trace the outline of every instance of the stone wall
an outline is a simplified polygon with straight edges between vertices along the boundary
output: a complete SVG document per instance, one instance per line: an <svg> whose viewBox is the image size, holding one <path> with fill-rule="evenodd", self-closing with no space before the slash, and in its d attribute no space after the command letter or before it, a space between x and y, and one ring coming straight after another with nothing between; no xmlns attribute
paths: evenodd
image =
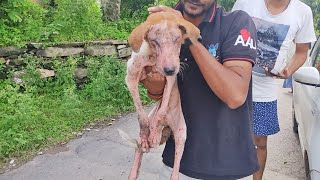
<svg viewBox="0 0 320 180"><path fill-rule="evenodd" d="M88 56L101 56L110 55L126 60L131 54L131 49L128 45L127 41L120 41L110 40L108 41L91 41L87 43L79 42L74 42L61 44L54 46L46 47L41 43L29 43L25 48L9 47L0 47L0 64L6 64L7 69L13 66L18 67L23 65L23 56L29 55L46 58L48 59L58 57L64 57L81 55ZM75 73L77 80L80 84L85 79L87 75L87 70L83 68L78 68ZM50 77L55 75L54 70L44 69L37 69L40 73L42 78ZM21 79L19 78L24 72L17 72L13 80L17 82L17 83L21 83ZM0 71L0 78L6 78L1 75L2 73Z"/></svg>
<svg viewBox="0 0 320 180"><path fill-rule="evenodd" d="M15 59L19 56L24 54L28 54L35 55L39 57L44 57L48 58L57 57L65 57L73 55L84 55L95 56L108 55L112 55L116 56L120 58L128 58L131 54L131 49L128 45L127 41L117 41L112 40L108 41L91 41L87 43L77 42L66 43L57 45L56 46L46 47L41 43L29 43L25 48L9 47L0 47L0 58L9 59Z"/></svg>

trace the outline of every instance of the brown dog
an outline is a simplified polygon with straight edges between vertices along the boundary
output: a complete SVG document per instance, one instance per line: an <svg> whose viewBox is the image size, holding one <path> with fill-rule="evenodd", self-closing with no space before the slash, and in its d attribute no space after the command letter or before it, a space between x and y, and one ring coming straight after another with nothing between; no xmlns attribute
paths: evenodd
<svg viewBox="0 0 320 180"><path fill-rule="evenodd" d="M137 113L140 127L140 137L138 141L138 146L135 153L134 162L129 177L130 180L135 180L137 179L143 153L148 152L150 148L156 147L165 142L172 133L175 140L175 156L173 172L170 180L179 180L179 173L180 163L184 149L186 137L186 126L181 107L180 98L177 84L176 77L180 69L180 61L179 57L181 45L187 37L193 42L200 37L200 32L198 28L191 23L176 15L170 12L159 12L150 15L145 22L134 29L129 38L129 43L133 50L132 55L127 64L127 70L126 83L132 96ZM144 110L141 102L138 87L140 81L147 77L145 70L146 66L151 66L161 74L167 78L162 100L157 103L156 107L152 110L148 117Z"/></svg>

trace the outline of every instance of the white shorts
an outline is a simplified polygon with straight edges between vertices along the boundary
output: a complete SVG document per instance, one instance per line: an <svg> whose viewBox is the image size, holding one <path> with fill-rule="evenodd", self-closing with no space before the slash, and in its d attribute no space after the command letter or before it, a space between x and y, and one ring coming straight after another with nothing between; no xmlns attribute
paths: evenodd
<svg viewBox="0 0 320 180"><path fill-rule="evenodd" d="M171 175L172 171L172 168L167 166L163 164L162 168L160 169L159 174L158 180L170 180ZM200 180L198 179L192 178L187 176L180 173L179 176L179 180ZM240 180L252 180L253 178L251 174L250 176L239 179Z"/></svg>

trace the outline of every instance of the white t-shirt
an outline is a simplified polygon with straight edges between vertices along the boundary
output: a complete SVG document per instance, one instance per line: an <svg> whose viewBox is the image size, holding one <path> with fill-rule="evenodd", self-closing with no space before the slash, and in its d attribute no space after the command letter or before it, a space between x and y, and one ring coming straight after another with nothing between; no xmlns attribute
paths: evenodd
<svg viewBox="0 0 320 180"><path fill-rule="evenodd" d="M310 7L298 0L291 0L286 10L277 15L272 15L268 10L265 3L265 0L237 0L232 10L242 10L248 13L252 18L255 23L257 30L257 47L259 55L256 61L256 64L253 69L253 101L258 102L269 102L277 99L277 81L274 79L266 75L263 67L267 67L272 70L273 73L279 73L286 65L289 50L292 46L292 42L299 43L307 43L316 41L316 38L314 30L312 12Z"/></svg>

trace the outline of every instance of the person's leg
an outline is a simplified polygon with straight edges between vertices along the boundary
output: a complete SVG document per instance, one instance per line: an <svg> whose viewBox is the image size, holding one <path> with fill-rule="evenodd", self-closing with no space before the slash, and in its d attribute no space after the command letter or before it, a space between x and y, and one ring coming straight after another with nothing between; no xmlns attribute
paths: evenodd
<svg viewBox="0 0 320 180"><path fill-rule="evenodd" d="M253 180L262 180L263 175L265 167L267 156L267 136L255 136L254 139L257 149L257 154L259 166L259 170L255 173L253 175Z"/></svg>
<svg viewBox="0 0 320 180"><path fill-rule="evenodd" d="M253 102L253 130L255 135L254 138L255 144L257 147L257 155L260 168L259 171L254 174L253 179L254 180L262 180L263 174L265 168L267 156L267 136L275 134L280 131L280 130L277 113L277 101L273 101L271 102Z"/></svg>

